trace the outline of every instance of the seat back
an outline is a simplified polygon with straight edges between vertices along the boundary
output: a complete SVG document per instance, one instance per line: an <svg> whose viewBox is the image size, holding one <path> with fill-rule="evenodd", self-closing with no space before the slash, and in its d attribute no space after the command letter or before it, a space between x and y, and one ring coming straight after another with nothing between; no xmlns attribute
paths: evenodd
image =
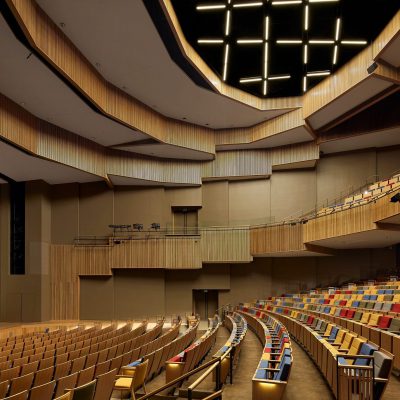
<svg viewBox="0 0 400 400"><path fill-rule="evenodd" d="M378 325L379 319L380 318L380 314L371 314L368 324L369 325L374 326Z"/></svg>
<svg viewBox="0 0 400 400"><path fill-rule="evenodd" d="M78 372L61 378L57 381L56 392L56 397L60 396L64 393L66 389L73 389L76 385L77 380L78 376Z"/></svg>
<svg viewBox="0 0 400 400"><path fill-rule="evenodd" d="M27 390L22 392L21 392L17 394L4 398L3 400L26 400L28 397L29 392Z"/></svg>
<svg viewBox="0 0 400 400"><path fill-rule="evenodd" d="M55 381L51 381L49 382L39 386L35 386L31 389L30 394L29 400L52 400L56 383Z"/></svg>
<svg viewBox="0 0 400 400"><path fill-rule="evenodd" d="M34 373L30 373L30 374L25 375L12 379L10 384L9 395L13 395L30 389L32 385L34 377Z"/></svg>
<svg viewBox="0 0 400 400"><path fill-rule="evenodd" d="M374 375L376 378L380 378L385 381L375 382L374 385L374 399L379 400L382 396L388 381L391 371L393 362L393 358L386 354L380 351L375 351L373 355L374 357Z"/></svg>
<svg viewBox="0 0 400 400"><path fill-rule="evenodd" d="M133 388L135 391L142 387L145 382L148 366L149 360L147 359L136 367L136 370L134 378Z"/></svg>
<svg viewBox="0 0 400 400"><path fill-rule="evenodd" d="M37 371L35 375L34 382L34 386L37 386L42 385L51 381L53 376L54 370L54 366L51 366L51 367Z"/></svg>
<svg viewBox="0 0 400 400"><path fill-rule="evenodd" d="M396 318L393 318L390 324L389 331L398 332L400 331L400 319Z"/></svg>
<svg viewBox="0 0 400 400"><path fill-rule="evenodd" d="M392 319L392 317L383 315L379 320L378 327L378 328L382 329L386 329L390 326Z"/></svg>
<svg viewBox="0 0 400 400"><path fill-rule="evenodd" d="M93 380L95 371L95 366L92 366L80 371L77 383L78 386L81 386L86 384Z"/></svg>
<svg viewBox="0 0 400 400"><path fill-rule="evenodd" d="M367 312L363 313L360 323L361 322L362 324L366 324L368 323L371 316L371 313L368 313Z"/></svg>
<svg viewBox="0 0 400 400"><path fill-rule="evenodd" d="M97 376L97 382L94 396L94 400L110 400L113 389L115 378L117 374L117 370L115 369L110 371L103 374Z"/></svg>
<svg viewBox="0 0 400 400"><path fill-rule="evenodd" d="M351 345L347 354L350 355L354 355L358 354L362 345L362 344L366 342L366 339L358 337L356 337L352 339Z"/></svg>
<svg viewBox="0 0 400 400"><path fill-rule="evenodd" d="M76 388L72 391L72 400L93 400L97 380L94 380Z"/></svg>
<svg viewBox="0 0 400 400"><path fill-rule="evenodd" d="M346 350L350 349L350 347L354 338L355 338L355 335L349 332L346 332L344 335L341 346L340 347L341 350Z"/></svg>

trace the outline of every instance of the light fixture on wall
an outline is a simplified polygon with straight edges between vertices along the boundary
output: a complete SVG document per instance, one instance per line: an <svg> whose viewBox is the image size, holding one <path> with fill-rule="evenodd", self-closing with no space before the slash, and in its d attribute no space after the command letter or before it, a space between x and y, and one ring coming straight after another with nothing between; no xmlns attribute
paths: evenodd
<svg viewBox="0 0 400 400"><path fill-rule="evenodd" d="M160 229L160 223L156 223L154 222L150 225L150 229L152 229L156 230L156 231Z"/></svg>

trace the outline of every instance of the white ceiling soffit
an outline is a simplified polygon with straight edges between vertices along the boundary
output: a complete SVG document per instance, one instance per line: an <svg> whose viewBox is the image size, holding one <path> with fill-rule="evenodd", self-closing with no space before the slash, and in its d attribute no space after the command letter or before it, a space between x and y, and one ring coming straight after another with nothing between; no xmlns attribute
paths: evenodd
<svg viewBox="0 0 400 400"><path fill-rule="evenodd" d="M400 34L398 34L394 40L385 48L379 56L378 58L381 59L387 63L397 68L400 68Z"/></svg>
<svg viewBox="0 0 400 400"><path fill-rule="evenodd" d="M0 67L0 92L38 117L105 146L148 138L148 136L133 130L111 120L94 111L45 65L23 45L15 37L2 16L0 14L0 46L1 50Z"/></svg>
<svg viewBox="0 0 400 400"><path fill-rule="evenodd" d="M308 121L314 130L320 128L351 110L393 85L393 83L373 76L370 76L351 89L341 96L338 97L327 105L316 112L308 118ZM317 92L313 92L315 96L319 96ZM319 87L317 86L314 90L315 90Z"/></svg>
<svg viewBox="0 0 400 400"><path fill-rule="evenodd" d="M400 144L400 127L396 127L394 128L360 135L356 135L346 138L342 138L320 143L320 150L326 154L368 148L375 148L391 146Z"/></svg>
<svg viewBox="0 0 400 400"><path fill-rule="evenodd" d="M271 148L283 146L291 144L301 143L309 141L313 141L314 139L310 132L306 128L302 126L268 137L264 139L249 143L229 145L230 144L222 145L217 145L216 148L217 151L226 150L249 149Z"/></svg>
<svg viewBox="0 0 400 400"><path fill-rule="evenodd" d="M310 169L315 167L317 162L317 160L306 160L308 161L304 161L286 164L278 165L273 165L272 167L272 171L295 170L293 169Z"/></svg>
<svg viewBox="0 0 400 400"><path fill-rule="evenodd" d="M99 64L99 72L110 82L164 115L177 119L186 118L187 122L214 128L247 127L280 115L290 110L260 111L198 86L172 61L142 1L136 0L121 0L117 1L101 0L37 0L37 2L56 24L64 23L63 31L95 67Z"/></svg>
<svg viewBox="0 0 400 400"><path fill-rule="evenodd" d="M1 141L0 142L0 172L5 175L16 181L21 181L42 180L50 184L72 183L77 182L82 183L102 180L100 177L81 171L77 169L29 155Z"/></svg>
<svg viewBox="0 0 400 400"><path fill-rule="evenodd" d="M306 250L302 250L304 251L291 251L285 252L267 253L260 255L252 256L255 258L262 257L281 258L286 257L284 258L297 257L328 257L332 255L324 253L319 253Z"/></svg>
<svg viewBox="0 0 400 400"><path fill-rule="evenodd" d="M149 186L172 187L194 187L199 185L182 184L172 183L168 183L153 181L145 180L134 178L127 177L114 175L108 175L108 176L114 186Z"/></svg>
<svg viewBox="0 0 400 400"><path fill-rule="evenodd" d="M348 235L320 240L313 241L312 244L318 245L330 248L339 249L373 248L383 248L400 242L400 231L378 230L372 230Z"/></svg>
<svg viewBox="0 0 400 400"><path fill-rule="evenodd" d="M195 150L174 146L170 144L160 143L148 143L146 144L133 144L129 145L113 146L114 149L122 150L131 152L136 153L145 154L149 156L156 157L160 154L165 158L177 158L187 160L214 160L214 154L203 153Z"/></svg>
<svg viewBox="0 0 400 400"><path fill-rule="evenodd" d="M394 216L378 221L382 223L383 223L400 224L400 214Z"/></svg>

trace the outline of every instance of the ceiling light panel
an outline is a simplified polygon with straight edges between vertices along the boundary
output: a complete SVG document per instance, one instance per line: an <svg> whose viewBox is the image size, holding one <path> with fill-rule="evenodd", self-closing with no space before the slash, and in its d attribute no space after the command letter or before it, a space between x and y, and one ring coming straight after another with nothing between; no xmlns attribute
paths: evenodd
<svg viewBox="0 0 400 400"><path fill-rule="evenodd" d="M359 2L342 0L197 0L190 1L171 0L185 35L188 40L209 66L227 83L261 97L280 97L300 95L334 72L372 42L383 29L398 10L397 0L363 0L361 15Z"/></svg>

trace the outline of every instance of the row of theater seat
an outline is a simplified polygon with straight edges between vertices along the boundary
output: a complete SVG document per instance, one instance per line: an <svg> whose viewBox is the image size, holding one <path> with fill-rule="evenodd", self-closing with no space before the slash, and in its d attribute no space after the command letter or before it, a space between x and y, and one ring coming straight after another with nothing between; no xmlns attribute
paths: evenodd
<svg viewBox="0 0 400 400"><path fill-rule="evenodd" d="M393 364L393 355L354 332L350 331L304 311L299 311L284 307L275 307L270 310L260 309L261 304L251 304L246 305L255 312L268 312L286 324L291 334L310 354L327 380L337 398L346 399L356 395L362 396L359 390L361 379L366 379L365 370L369 371L370 384L373 398L377 400L381 398L388 382ZM357 384L358 377L360 380Z"/></svg>
<svg viewBox="0 0 400 400"><path fill-rule="evenodd" d="M343 203L338 204L328 207L323 208L317 212L317 217L328 215L335 212L344 210L358 206L366 204L371 201L373 201L387 194L400 189L400 174L398 174L387 180L377 182L374 184L369 186L367 190L362 193L357 194L346 198Z"/></svg>
<svg viewBox="0 0 400 400"><path fill-rule="evenodd" d="M114 346L89 356L84 356L58 364L54 364L47 368L40 369L17 377L12 377L12 373L16 374L18 371L9 370L0 372L6 374L10 379L0 382L0 387L2 391L0 398L12 394L26 390L36 392L36 388L43 385L52 386L48 383L54 382L54 396L62 395L67 388L73 388L77 385L84 384L88 381L113 369L119 370L122 364L131 362L133 358L137 358L142 350L156 337L158 337L162 331L162 323L156 325L153 329L139 336L124 343L124 347L118 346ZM134 347L137 342L142 346L138 348L125 348L127 344ZM119 355L117 351L121 352Z"/></svg>
<svg viewBox="0 0 400 400"><path fill-rule="evenodd" d="M213 358L222 358L220 380L221 384L224 384L228 375L237 363L239 358L242 343L246 335L248 327L246 319L238 313L235 312L230 315L226 313L224 320L224 326L230 331L230 335L228 339L224 344L213 356ZM230 353L228 358L228 352Z"/></svg>
<svg viewBox="0 0 400 400"><path fill-rule="evenodd" d="M10 368L21 365L27 366L28 363L39 361L42 365L47 362L43 361L55 356L60 360L74 359L83 354L87 355L119 344L125 342L128 338L132 339L147 329L144 325L132 331L132 324L127 324L119 329L106 328L96 333L82 334L73 338L50 344L43 346L28 345L26 342L24 347L18 347L18 352L4 354L0 360L0 369Z"/></svg>
<svg viewBox="0 0 400 400"><path fill-rule="evenodd" d="M221 321L217 314L214 318L209 320L209 326L205 333L198 339L185 349L169 359L165 364L166 370L165 378L167 384L182 375L196 368L206 355L215 343L218 330L221 325Z"/></svg>
<svg viewBox="0 0 400 400"><path fill-rule="evenodd" d="M293 361L291 344L288 332L284 325L278 320L255 309L239 305L238 310L247 320L250 327L255 333L264 346L263 354L252 380L252 400L262 400L266 398L273 400L278 400L282 398L288 381Z"/></svg>
<svg viewBox="0 0 400 400"><path fill-rule="evenodd" d="M177 337L179 333L179 326L173 327L160 337L158 337L162 332L163 320L152 329L139 336L136 341L128 341L133 347L135 343L140 343L141 347L131 349L126 353L116 354L118 347L115 346L107 349L108 353L105 361L99 363L99 359L95 360L93 365L80 365L81 369L76 366L77 372L72 372L73 365L71 361L42 370L37 371L34 375L31 373L12 380L7 384L7 382L0 382L0 387L5 391L22 392L27 389L29 396L34 396L41 386L45 385L49 391L53 384L53 389L51 397L46 397L46 400L62 394L67 389L74 388L78 385L85 384L92 379L109 372L115 369L117 373L122 366L127 364L135 360L140 356L149 356L159 348L164 346ZM55 378L57 373L61 376L56 380ZM41 379L36 379L39 374ZM96 355L100 356L100 352ZM0 397L4 397L5 393Z"/></svg>

